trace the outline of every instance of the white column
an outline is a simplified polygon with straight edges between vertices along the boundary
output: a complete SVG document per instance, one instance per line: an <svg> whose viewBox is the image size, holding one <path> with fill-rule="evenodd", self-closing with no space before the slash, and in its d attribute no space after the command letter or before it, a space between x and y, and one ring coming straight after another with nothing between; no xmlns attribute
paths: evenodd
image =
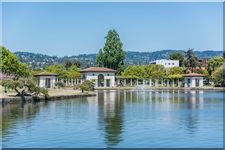
<svg viewBox="0 0 225 150"><path fill-rule="evenodd" d="M98 79L96 79L95 83L95 87L98 87Z"/></svg>
<svg viewBox="0 0 225 150"><path fill-rule="evenodd" d="M132 79L130 79L130 83L132 87L133 86Z"/></svg>
<svg viewBox="0 0 225 150"><path fill-rule="evenodd" d="M150 78L149 80L149 86L151 87L152 84L152 80Z"/></svg>
<svg viewBox="0 0 225 150"><path fill-rule="evenodd" d="M156 79L155 82L155 86L158 86L158 79Z"/></svg>
<svg viewBox="0 0 225 150"><path fill-rule="evenodd" d="M196 87L196 79L195 78L191 78L191 87Z"/></svg>
<svg viewBox="0 0 225 150"><path fill-rule="evenodd" d="M104 79L104 87L106 87L106 79Z"/></svg>
<svg viewBox="0 0 225 150"><path fill-rule="evenodd" d="M203 87L204 86L203 83L203 78L199 78L199 87Z"/></svg>
<svg viewBox="0 0 225 150"><path fill-rule="evenodd" d="M66 78L66 87L68 84L68 80Z"/></svg>
<svg viewBox="0 0 225 150"><path fill-rule="evenodd" d="M188 87L188 78L184 78L184 86L187 87Z"/></svg>
<svg viewBox="0 0 225 150"><path fill-rule="evenodd" d="M143 85L145 85L145 79L143 79Z"/></svg>
<svg viewBox="0 0 225 150"><path fill-rule="evenodd" d="M174 87L174 79L172 79L172 87Z"/></svg>
<svg viewBox="0 0 225 150"><path fill-rule="evenodd" d="M138 86L138 79L136 79L137 83L136 83Z"/></svg>
<svg viewBox="0 0 225 150"><path fill-rule="evenodd" d="M126 86L126 79L124 79L124 86Z"/></svg>

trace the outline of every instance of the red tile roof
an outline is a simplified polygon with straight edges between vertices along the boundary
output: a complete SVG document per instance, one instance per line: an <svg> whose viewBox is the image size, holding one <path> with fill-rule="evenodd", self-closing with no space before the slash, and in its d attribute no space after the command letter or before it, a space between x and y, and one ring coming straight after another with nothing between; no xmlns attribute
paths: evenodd
<svg viewBox="0 0 225 150"><path fill-rule="evenodd" d="M90 67L82 70L80 71L82 72L115 72L117 71L109 68L99 67Z"/></svg>
<svg viewBox="0 0 225 150"><path fill-rule="evenodd" d="M202 74L192 73L188 74L183 74L184 77L205 77L207 75Z"/></svg>
<svg viewBox="0 0 225 150"><path fill-rule="evenodd" d="M56 73L46 72L40 72L42 73L38 73L33 76L57 76L57 74Z"/></svg>

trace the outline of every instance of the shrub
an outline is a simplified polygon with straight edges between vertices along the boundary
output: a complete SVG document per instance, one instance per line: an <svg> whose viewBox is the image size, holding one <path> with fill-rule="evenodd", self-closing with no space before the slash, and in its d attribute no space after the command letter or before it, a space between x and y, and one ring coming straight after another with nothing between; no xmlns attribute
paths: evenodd
<svg viewBox="0 0 225 150"><path fill-rule="evenodd" d="M80 88L82 92L87 91L93 91L94 89L94 83L88 80L84 81L81 85L80 83L79 87Z"/></svg>

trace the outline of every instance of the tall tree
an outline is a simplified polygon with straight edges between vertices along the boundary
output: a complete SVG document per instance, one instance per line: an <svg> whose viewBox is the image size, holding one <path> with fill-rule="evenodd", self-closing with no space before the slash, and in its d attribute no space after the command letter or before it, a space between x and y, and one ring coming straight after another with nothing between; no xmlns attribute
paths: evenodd
<svg viewBox="0 0 225 150"><path fill-rule="evenodd" d="M119 68L124 64L125 54L126 54L122 47L123 45L121 41L118 33L114 30L109 30L107 36L105 37L106 41L103 49L100 49L96 59L98 66L105 67L117 70Z"/></svg>
<svg viewBox="0 0 225 150"><path fill-rule="evenodd" d="M195 68L199 65L198 60L198 59L195 55L193 51L193 49L188 49L188 51L186 53L186 63L185 61L186 64L185 65L187 68L192 70L193 73L194 68Z"/></svg>
<svg viewBox="0 0 225 150"><path fill-rule="evenodd" d="M176 52L174 53L173 53L169 55L169 59L174 60L179 60L179 66L183 66L184 64L184 55L182 53Z"/></svg>
<svg viewBox="0 0 225 150"><path fill-rule="evenodd" d="M216 56L212 58L211 58L208 63L208 69L207 67L209 75L212 75L213 71L214 71L223 64L224 61L225 63L225 59L221 56Z"/></svg>

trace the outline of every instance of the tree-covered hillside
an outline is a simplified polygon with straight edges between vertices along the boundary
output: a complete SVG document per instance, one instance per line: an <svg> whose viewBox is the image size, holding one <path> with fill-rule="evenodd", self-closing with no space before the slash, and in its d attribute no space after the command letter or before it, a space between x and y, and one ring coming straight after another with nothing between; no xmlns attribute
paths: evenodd
<svg viewBox="0 0 225 150"><path fill-rule="evenodd" d="M52 56L42 54L25 52L15 52L15 53L22 62L26 63L29 67L33 69L36 68L43 68L48 65L56 63L66 63L64 62L71 60L69 61L77 60L81 62L81 66L82 68L90 66L94 66L96 62L96 54L82 54L75 56L66 56L62 57ZM185 53L185 51L179 50L160 50L162 51L147 52L143 52L127 51L126 54L125 63L128 64L147 64L151 61L158 59L168 59L168 58L171 53L178 52ZM205 51L196 51L194 52L198 58L211 58L211 57L220 55L221 56L223 55L223 51L217 51L207 50Z"/></svg>

